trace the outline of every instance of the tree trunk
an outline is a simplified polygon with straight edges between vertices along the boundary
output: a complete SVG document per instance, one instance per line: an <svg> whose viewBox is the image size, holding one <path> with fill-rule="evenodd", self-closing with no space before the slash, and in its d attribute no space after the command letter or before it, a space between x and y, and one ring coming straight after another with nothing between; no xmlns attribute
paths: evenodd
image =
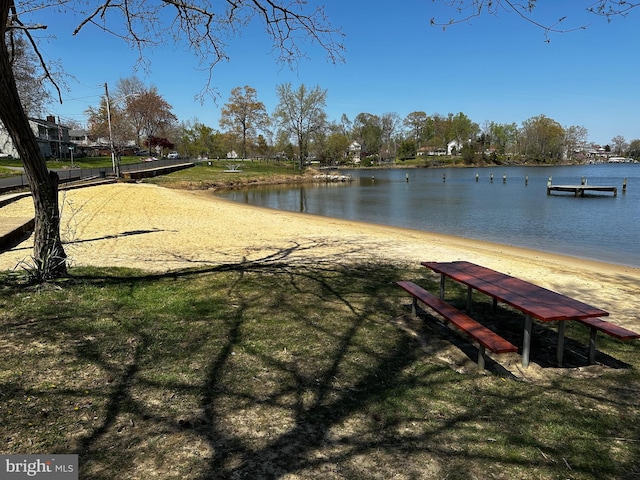
<svg viewBox="0 0 640 480"><path fill-rule="evenodd" d="M6 42L6 29L10 0L0 0L0 33L2 37L0 44L0 118L12 139L22 162L32 194L35 210L34 252L33 256L40 280L47 280L65 275L67 270L66 256L60 236L60 216L58 198L58 175L54 172L49 172L27 117L21 104L9 58Z"/></svg>

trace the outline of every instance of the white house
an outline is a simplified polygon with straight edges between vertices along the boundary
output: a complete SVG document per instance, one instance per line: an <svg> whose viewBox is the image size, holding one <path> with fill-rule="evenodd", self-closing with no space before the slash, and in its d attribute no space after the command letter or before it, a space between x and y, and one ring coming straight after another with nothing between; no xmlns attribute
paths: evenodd
<svg viewBox="0 0 640 480"><path fill-rule="evenodd" d="M456 154L460 154L461 151L463 146L461 142L460 142L456 139L450 141L447 145L447 155L453 155L454 151L454 149Z"/></svg>
<svg viewBox="0 0 640 480"><path fill-rule="evenodd" d="M350 156L351 156L354 163L360 163L361 159L360 157L362 148L361 145L357 141L353 141L349 146L348 151Z"/></svg>

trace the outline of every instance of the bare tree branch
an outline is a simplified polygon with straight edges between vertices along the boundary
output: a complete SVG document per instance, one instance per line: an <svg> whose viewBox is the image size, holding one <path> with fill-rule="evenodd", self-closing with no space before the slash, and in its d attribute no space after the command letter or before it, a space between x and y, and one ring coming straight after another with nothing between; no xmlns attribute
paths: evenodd
<svg viewBox="0 0 640 480"><path fill-rule="evenodd" d="M468 22L484 15L498 15L502 12L513 14L543 31L547 42L551 33L567 33L588 28L588 24L579 25L574 27L562 28L570 15L566 15L551 23L543 23L535 19L533 14L538 2L534 0L526 0L522 3L511 0L431 0L434 2L438 1L458 12L460 18L456 19L451 18L448 22L439 22L433 17L430 21L431 25L446 28L452 25ZM614 16L626 16L630 10L640 6L640 2L631 2L624 0L598 0L583 8L590 13L605 17L610 21ZM568 9L575 10L582 7L571 5Z"/></svg>
<svg viewBox="0 0 640 480"><path fill-rule="evenodd" d="M83 12L83 2L67 2L65 6L84 18L72 33L76 35L90 25L125 41L139 51L139 60L143 62L147 50L165 44L170 37L177 44L183 44L194 55L202 69L209 72L207 82L200 95L201 99L211 88L213 77L212 71L218 63L229 60L226 50L228 40L250 27L253 20L259 20L273 44L272 51L279 62L287 63L293 66L298 59L306 57L301 44L313 44L324 50L330 62L334 63L343 61L344 46L341 41L343 34L331 26L321 6L309 7L306 0L227 0L223 2L212 0L127 0L121 1L105 0L98 6ZM174 11L168 15L167 8Z"/></svg>
<svg viewBox="0 0 640 480"><path fill-rule="evenodd" d="M22 23L19 17L14 1L12 1L10 7L11 12L8 19L8 30L13 30L18 29L22 31L26 37L38 59L40 65L44 72L45 78L52 84L56 91L58 96L59 102L62 103L62 99L61 90L57 82L52 75L41 53L35 40L31 34L30 31L34 29L46 29L47 27L43 25L33 26L27 26ZM10 34L13 49L13 39L11 33Z"/></svg>

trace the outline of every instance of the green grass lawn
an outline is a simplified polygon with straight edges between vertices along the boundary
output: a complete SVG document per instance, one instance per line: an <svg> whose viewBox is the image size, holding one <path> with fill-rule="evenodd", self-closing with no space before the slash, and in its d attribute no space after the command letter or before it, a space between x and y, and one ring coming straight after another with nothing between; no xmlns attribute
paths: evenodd
<svg viewBox="0 0 640 480"><path fill-rule="evenodd" d="M381 264L295 266L284 263L246 263L157 275L125 270L73 268L68 279L38 288L25 285L18 274L3 273L0 289L0 434L3 441L2 453L79 453L82 479L221 479L225 478L386 479L394 478L603 479L636 478L640 473L640 386L638 344L599 339L605 366L586 367L575 353L568 357L579 365L558 370L547 366L548 374L543 380L523 381L491 364L485 376L445 360L453 349L472 363L478 353L470 343L432 322L416 322L410 318L409 299L393 282L405 277L437 292L437 279L424 270ZM586 330L567 327L568 346L577 352L587 341ZM553 350L552 335L537 330L534 351ZM513 332L522 328L514 313L504 310L498 316L514 322ZM476 300L478 316L491 310L489 301ZM459 298L463 303L466 291L459 289Z"/></svg>
<svg viewBox="0 0 640 480"><path fill-rule="evenodd" d="M6 167L0 166L0 178L4 178L11 177L19 173L12 169Z"/></svg>
<svg viewBox="0 0 640 480"><path fill-rule="evenodd" d="M143 181L173 188L182 188L203 189L249 187L259 184L283 184L302 181L304 176L293 162L276 162L219 160L207 161L197 162L194 167L178 171L170 174L152 177ZM231 166L237 166L237 172L228 172Z"/></svg>
<svg viewBox="0 0 640 480"><path fill-rule="evenodd" d="M88 169L95 168L112 167L112 160L110 156L105 157L86 157L74 158L74 167ZM49 169L57 169L70 168L71 166L71 162L69 158L64 160L49 160L45 163ZM9 166L12 167L22 167L22 162L18 159L1 158L0 161L0 168ZM141 162L144 157L142 156L125 156L121 158L121 164L132 164Z"/></svg>
<svg viewBox="0 0 640 480"><path fill-rule="evenodd" d="M274 184L300 181L302 175L295 162L273 162L229 160L214 160L210 161L195 161L195 167L186 169L167 175L163 175L147 179L146 182L177 188L196 188L200 189L215 188L232 188L240 186L249 186L257 184ZM85 157L78 159L74 159L74 166L82 168L108 168L112 166L111 157ZM21 172L5 167L22 167L21 161L13 159L0 159L0 177L17 175ZM66 168L70 167L70 162L47 161L47 167L53 169ZM143 157L122 157L122 165L140 163ZM239 171L235 173L224 172L232 165L237 165ZM157 163L151 162L145 165L153 166ZM186 158L185 162L192 161Z"/></svg>

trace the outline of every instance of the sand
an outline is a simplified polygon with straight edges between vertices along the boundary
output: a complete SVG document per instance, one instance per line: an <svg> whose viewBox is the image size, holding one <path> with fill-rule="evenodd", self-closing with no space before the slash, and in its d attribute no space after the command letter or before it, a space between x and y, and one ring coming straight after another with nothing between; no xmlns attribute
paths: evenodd
<svg viewBox="0 0 640 480"><path fill-rule="evenodd" d="M296 262L314 264L325 262L345 263L364 259L416 265L424 260L439 261L467 260L510 274L573 297L609 311L611 321L635 330L640 330L637 295L640 290L640 269L591 261L510 246L444 235L268 209L234 203L214 197L210 192L174 190L147 184L119 183L61 192L63 211L62 232L71 266L133 267L155 272L239 262ZM32 238L0 255L0 270L12 269L32 255ZM0 208L0 221L33 215L33 205L29 198Z"/></svg>

